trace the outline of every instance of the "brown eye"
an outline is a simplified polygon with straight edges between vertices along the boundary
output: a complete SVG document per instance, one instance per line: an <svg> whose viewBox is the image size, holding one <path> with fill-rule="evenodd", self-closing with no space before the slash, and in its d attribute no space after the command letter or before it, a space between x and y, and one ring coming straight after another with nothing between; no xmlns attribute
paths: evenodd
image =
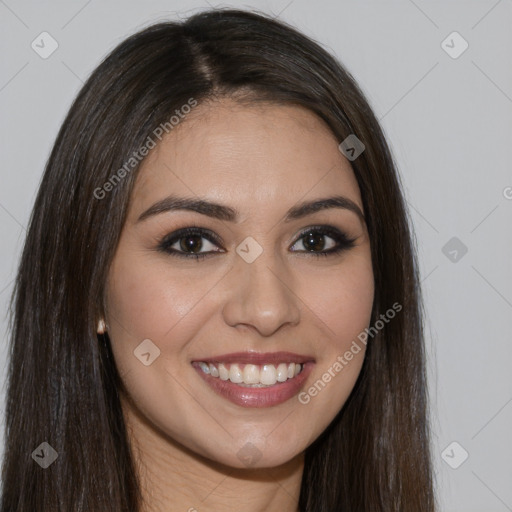
<svg viewBox="0 0 512 512"><path fill-rule="evenodd" d="M316 232L310 232L302 236L303 242L303 246L309 251L322 251L326 249L325 244L326 246L326 235ZM329 249L336 244L331 244L331 247L326 247Z"/></svg>
<svg viewBox="0 0 512 512"><path fill-rule="evenodd" d="M308 228L302 232L298 240L294 245L301 242L304 250L294 250L294 252L303 252L310 253L316 256L337 254L354 246L355 239L349 239L346 234L333 227L327 226L319 226Z"/></svg>
<svg viewBox="0 0 512 512"><path fill-rule="evenodd" d="M184 252L191 252L195 253L199 252L203 245L202 241L202 237L198 235L187 235L189 236L179 238L180 251L181 250Z"/></svg>
<svg viewBox="0 0 512 512"><path fill-rule="evenodd" d="M170 234L162 239L158 246L158 250L162 251L174 256L189 258L191 257L196 259L203 258L214 253L223 251L218 249L220 242L217 236L211 232L200 228L184 228Z"/></svg>

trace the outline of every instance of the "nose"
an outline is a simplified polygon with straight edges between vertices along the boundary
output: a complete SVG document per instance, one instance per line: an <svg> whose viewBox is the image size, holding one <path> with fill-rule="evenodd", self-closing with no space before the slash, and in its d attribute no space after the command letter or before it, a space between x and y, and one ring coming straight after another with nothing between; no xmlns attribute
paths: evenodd
<svg viewBox="0 0 512 512"><path fill-rule="evenodd" d="M241 325L254 329L262 336L269 337L285 325L298 325L300 318L300 300L293 290L293 279L291 273L286 270L283 264L275 261L265 250L254 262L248 263L239 257L235 263L236 268L231 272L228 285L230 290L223 308L223 316L226 323L234 328Z"/></svg>

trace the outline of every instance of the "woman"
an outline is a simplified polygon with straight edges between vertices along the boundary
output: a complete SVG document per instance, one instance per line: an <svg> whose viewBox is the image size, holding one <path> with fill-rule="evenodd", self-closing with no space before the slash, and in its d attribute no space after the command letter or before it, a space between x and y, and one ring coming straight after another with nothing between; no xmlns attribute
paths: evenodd
<svg viewBox="0 0 512 512"><path fill-rule="evenodd" d="M1 511L176 511L180 510L399 511L434 511L420 297L416 259L398 177L383 134L366 100L347 71L313 41L289 27L264 15L234 10L215 10L195 15L183 22L158 23L126 39L100 64L79 93L57 137L36 199L14 291Z"/></svg>

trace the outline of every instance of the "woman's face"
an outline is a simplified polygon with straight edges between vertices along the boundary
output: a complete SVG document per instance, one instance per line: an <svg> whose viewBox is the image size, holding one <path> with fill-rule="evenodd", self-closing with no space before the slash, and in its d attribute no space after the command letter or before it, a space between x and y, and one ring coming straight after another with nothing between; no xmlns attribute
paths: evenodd
<svg viewBox="0 0 512 512"><path fill-rule="evenodd" d="M163 440L177 443L205 457L232 467L274 467L290 460L312 443L325 429L345 403L358 377L365 355L364 345L358 341L359 352L352 343L370 322L374 291L370 244L363 217L329 199L342 197L363 211L359 188L349 163L338 149L339 142L319 118L300 107L268 105L248 106L227 99L198 106L149 153L140 170L131 199L127 220L109 273L106 320L114 355L127 395L122 401L126 413L138 417ZM176 233L190 227L193 232Z"/></svg>

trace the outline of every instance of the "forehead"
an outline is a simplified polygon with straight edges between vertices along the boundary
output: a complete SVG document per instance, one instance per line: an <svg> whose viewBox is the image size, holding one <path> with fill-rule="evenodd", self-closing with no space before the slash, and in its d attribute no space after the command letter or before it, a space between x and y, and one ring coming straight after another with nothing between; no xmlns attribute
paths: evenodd
<svg viewBox="0 0 512 512"><path fill-rule="evenodd" d="M132 207L137 210L169 194L189 196L193 195L234 205L238 210L254 210L292 203L305 197L338 193L350 198L362 208L359 188L350 164L338 149L339 142L325 123L313 113L303 107L267 103L247 104L228 99L224 99L199 105L152 150L141 165L134 189Z"/></svg>

